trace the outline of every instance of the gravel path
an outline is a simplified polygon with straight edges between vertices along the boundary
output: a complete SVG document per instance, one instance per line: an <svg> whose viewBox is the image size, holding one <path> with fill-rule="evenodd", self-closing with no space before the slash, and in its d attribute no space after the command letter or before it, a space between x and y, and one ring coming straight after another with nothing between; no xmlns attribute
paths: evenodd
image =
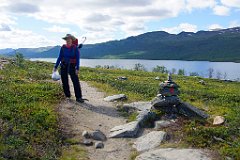
<svg viewBox="0 0 240 160"><path fill-rule="evenodd" d="M60 105L59 109L61 117L63 131L67 138L72 137L79 139L82 139L81 135L84 130L91 131L98 129L107 135L108 137L110 129L115 126L120 125L126 123L125 119L119 116L119 114L114 106L116 106L112 103L103 101L104 96L104 92L100 92L95 88L90 86L85 82L81 82L83 93L83 97L88 99L90 101L83 104L76 103L73 98L70 100L64 100ZM122 160L129 159L130 154L132 149L130 144L132 140L130 139L109 139L104 143L105 147L102 149L95 149L94 146L86 147L88 151L90 160ZM72 95L74 94L73 87L71 84L71 91Z"/></svg>

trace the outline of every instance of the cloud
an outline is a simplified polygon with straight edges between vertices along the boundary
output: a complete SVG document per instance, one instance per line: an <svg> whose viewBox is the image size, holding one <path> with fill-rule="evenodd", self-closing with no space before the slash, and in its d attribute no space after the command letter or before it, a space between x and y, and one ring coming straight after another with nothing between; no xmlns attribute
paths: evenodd
<svg viewBox="0 0 240 160"><path fill-rule="evenodd" d="M0 31L11 31L11 28L6 24L0 24Z"/></svg>
<svg viewBox="0 0 240 160"><path fill-rule="evenodd" d="M233 20L235 21L231 21L229 25L229 28L240 27L240 24L238 20Z"/></svg>
<svg viewBox="0 0 240 160"><path fill-rule="evenodd" d="M111 20L111 17L109 15L105 15L97 13L93 13L95 14L91 14L85 18L86 23L94 23L105 22Z"/></svg>
<svg viewBox="0 0 240 160"><path fill-rule="evenodd" d="M8 15L2 14L1 13L0 20L0 24L5 24L12 25L16 24L15 20L17 19L13 17Z"/></svg>
<svg viewBox="0 0 240 160"><path fill-rule="evenodd" d="M63 33L70 32L70 29L68 28L55 25L54 26L47 28L43 28L46 30L50 32L58 32Z"/></svg>
<svg viewBox="0 0 240 160"><path fill-rule="evenodd" d="M40 11L39 7L36 5L31 4L27 3L16 2L16 0L13 4L12 2L9 6L8 5L6 9L10 11L10 12L17 13L34 13Z"/></svg>
<svg viewBox="0 0 240 160"><path fill-rule="evenodd" d="M145 32L146 31L146 27L142 24L138 22L138 23L133 24L131 23L123 26L119 29L124 33L125 33L126 36L133 36L141 34Z"/></svg>
<svg viewBox="0 0 240 160"><path fill-rule="evenodd" d="M228 7L222 6L217 5L217 7L216 5L213 9L213 11L215 15L224 16L228 16L230 13L230 9Z"/></svg>
<svg viewBox="0 0 240 160"><path fill-rule="evenodd" d="M145 9L141 10L132 10L128 11L125 13L124 14L129 16L130 14L130 16L139 17L156 17L160 18L171 17L173 16L173 12L171 10L165 9L150 9L146 10Z"/></svg>
<svg viewBox="0 0 240 160"><path fill-rule="evenodd" d="M221 3L224 5L229 7L240 8L240 0L221 0Z"/></svg>
<svg viewBox="0 0 240 160"><path fill-rule="evenodd" d="M183 31L186 32L197 32L197 26L193 24L186 23L182 23L178 25L178 26L166 28L162 28L162 30L168 32L168 33L177 34Z"/></svg>
<svg viewBox="0 0 240 160"><path fill-rule="evenodd" d="M83 2L84 5L90 6L89 5L93 6L110 7L124 7L141 6L146 6L151 5L153 0L137 0L139 1L133 0L106 0L102 1L96 0L91 1L85 0Z"/></svg>
<svg viewBox="0 0 240 160"><path fill-rule="evenodd" d="M213 24L209 26L208 29L211 30L216 30L224 28L220 25L218 24L217 24Z"/></svg>
<svg viewBox="0 0 240 160"><path fill-rule="evenodd" d="M16 13L20 13L25 16L31 17L49 23L56 26L52 27L44 28L50 32L65 32L66 30L58 27L62 25L61 24L78 26L79 28L78 32L85 33L89 36L88 42L102 41L107 39L114 38L120 33L123 38L132 34L138 34L144 32L146 29L146 23L152 20L157 20L175 17L185 10L185 0L170 0L166 1L162 0L106 0L102 1L96 0L71 0L71 4L67 1L51 0L34 1L34 2L23 0L14 1L12 0L0 0L4 2L4 4L0 4L0 11L2 5L7 14L17 17ZM108 34L109 38L104 37Z"/></svg>
<svg viewBox="0 0 240 160"><path fill-rule="evenodd" d="M216 1L214 0L186 0L186 7L188 11L192 11L194 9L201 9L208 8L212 8L216 5Z"/></svg>
<svg viewBox="0 0 240 160"><path fill-rule="evenodd" d="M23 30L15 29L15 28L10 31L1 31L0 34L0 41L1 47L8 48L20 48L18 47L25 48L23 47L29 48L45 46L51 45L55 45L55 42L43 36L32 32L32 31L27 30Z"/></svg>

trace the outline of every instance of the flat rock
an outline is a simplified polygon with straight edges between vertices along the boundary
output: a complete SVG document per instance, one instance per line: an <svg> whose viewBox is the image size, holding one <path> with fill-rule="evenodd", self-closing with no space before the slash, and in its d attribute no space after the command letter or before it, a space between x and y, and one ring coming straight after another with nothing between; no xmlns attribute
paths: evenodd
<svg viewBox="0 0 240 160"><path fill-rule="evenodd" d="M111 129L110 132L111 132L109 136L111 138L116 138L131 137L135 137L137 134L140 127L139 128L139 123L138 121L134 121L123 125L117 126Z"/></svg>
<svg viewBox="0 0 240 160"><path fill-rule="evenodd" d="M102 141L106 141L107 139L107 138L104 133L99 130L95 130L95 131L89 133L91 138L95 140Z"/></svg>
<svg viewBox="0 0 240 160"><path fill-rule="evenodd" d="M104 143L100 141L96 141L98 142L95 142L95 148L98 149L104 148Z"/></svg>
<svg viewBox="0 0 240 160"><path fill-rule="evenodd" d="M118 100L123 100L127 99L126 95L124 94L118 94L120 95L115 95L106 97L105 96L104 101L111 102Z"/></svg>
<svg viewBox="0 0 240 160"><path fill-rule="evenodd" d="M159 149L146 152L136 157L136 160L211 160L211 158L206 155L202 150L194 149L181 149L167 148L165 149Z"/></svg>
<svg viewBox="0 0 240 160"><path fill-rule="evenodd" d="M152 106L151 102L132 102L134 103L124 104L123 107L125 106L126 107L131 107L136 109L140 111L150 110Z"/></svg>
<svg viewBox="0 0 240 160"><path fill-rule="evenodd" d="M158 120L160 121L155 121L154 125L155 123L155 129L160 129L170 127L174 122L166 120Z"/></svg>
<svg viewBox="0 0 240 160"><path fill-rule="evenodd" d="M138 138L136 142L133 144L133 148L134 148L139 152L150 150L155 148L159 146L160 146L161 143L166 140L166 136L167 136L166 132L160 131L153 131L143 136Z"/></svg>
<svg viewBox="0 0 240 160"><path fill-rule="evenodd" d="M191 118L198 118L196 117L206 119L210 116L208 114L201 110L196 107L193 106L187 103L183 102L184 103L181 103L178 105L179 113Z"/></svg>
<svg viewBox="0 0 240 160"><path fill-rule="evenodd" d="M221 116L217 116L214 118L213 125L220 125L224 123L225 122L225 118Z"/></svg>

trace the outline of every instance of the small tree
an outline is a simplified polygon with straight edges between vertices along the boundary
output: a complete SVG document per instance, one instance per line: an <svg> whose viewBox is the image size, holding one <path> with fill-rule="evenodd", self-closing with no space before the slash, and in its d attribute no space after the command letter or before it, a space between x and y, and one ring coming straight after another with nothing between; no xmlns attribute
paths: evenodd
<svg viewBox="0 0 240 160"><path fill-rule="evenodd" d="M174 67L173 69L172 67L171 74L175 74L176 73L176 69Z"/></svg>
<svg viewBox="0 0 240 160"><path fill-rule="evenodd" d="M218 71L216 74L216 78L220 80L222 76L222 73Z"/></svg>
<svg viewBox="0 0 240 160"><path fill-rule="evenodd" d="M100 65L96 65L95 68L102 68L102 66Z"/></svg>
<svg viewBox="0 0 240 160"><path fill-rule="evenodd" d="M199 76L198 72L190 72L190 76Z"/></svg>
<svg viewBox="0 0 240 160"><path fill-rule="evenodd" d="M18 52L15 54L15 58L16 64L17 66L22 67L23 66L24 58L23 54Z"/></svg>
<svg viewBox="0 0 240 160"><path fill-rule="evenodd" d="M153 67L153 72L167 73L168 73L167 68L165 66L161 66L157 65L154 69Z"/></svg>
<svg viewBox="0 0 240 160"><path fill-rule="evenodd" d="M136 65L135 63L134 70L137 71L146 71L146 70L143 64L137 63Z"/></svg>
<svg viewBox="0 0 240 160"><path fill-rule="evenodd" d="M208 71L208 78L213 78L214 70L213 68L209 68Z"/></svg>
<svg viewBox="0 0 240 160"><path fill-rule="evenodd" d="M225 71L223 77L226 81L227 77L227 73Z"/></svg>
<svg viewBox="0 0 240 160"><path fill-rule="evenodd" d="M183 69L179 69L178 71L178 75L185 75L185 70Z"/></svg>

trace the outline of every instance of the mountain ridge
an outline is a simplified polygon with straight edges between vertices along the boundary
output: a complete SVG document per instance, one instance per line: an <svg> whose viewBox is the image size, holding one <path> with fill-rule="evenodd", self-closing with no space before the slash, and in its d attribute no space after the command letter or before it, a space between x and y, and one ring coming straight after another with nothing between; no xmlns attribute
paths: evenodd
<svg viewBox="0 0 240 160"><path fill-rule="evenodd" d="M171 34L164 31L154 31L145 33L135 36L128 37L124 39L118 40L114 40L106 42L93 44L87 44L82 48L81 53L81 58L87 58L91 59L96 58L128 59L149 59L174 60L178 60L221 61L225 61L240 62L240 27L231 28L218 30L209 31L187 32L182 32L178 34ZM29 49L25 49L21 48L17 49L17 52L21 52L27 58L55 58L59 55L60 46L52 46L47 48L45 47ZM4 55L12 55L16 52L5 53Z"/></svg>

